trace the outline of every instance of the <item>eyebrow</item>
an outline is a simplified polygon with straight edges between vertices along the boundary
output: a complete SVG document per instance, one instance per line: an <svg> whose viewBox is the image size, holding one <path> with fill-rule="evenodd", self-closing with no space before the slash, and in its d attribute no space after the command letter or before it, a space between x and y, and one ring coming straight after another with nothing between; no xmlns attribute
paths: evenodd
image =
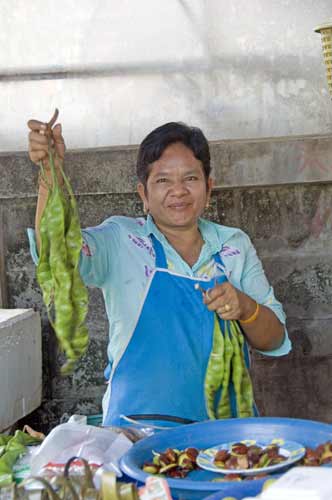
<svg viewBox="0 0 332 500"><path fill-rule="evenodd" d="M171 174L171 169L167 171L161 171L157 173L154 174L155 177L167 176ZM199 171L195 170L192 169L185 172L184 171L184 175L197 175ZM150 173L153 174L153 171Z"/></svg>

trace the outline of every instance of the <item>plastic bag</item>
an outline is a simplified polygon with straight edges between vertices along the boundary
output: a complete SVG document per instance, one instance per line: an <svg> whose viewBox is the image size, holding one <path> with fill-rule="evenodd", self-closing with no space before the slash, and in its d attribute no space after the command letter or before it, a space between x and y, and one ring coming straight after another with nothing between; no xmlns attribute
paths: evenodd
<svg viewBox="0 0 332 500"><path fill-rule="evenodd" d="M88 463L98 467L102 466L106 470L115 472L119 478L122 474L118 465L119 458L130 449L132 443L124 434L115 432L108 429L87 425L72 423L67 423L56 426L45 439L37 452L33 457L31 463L31 475L41 475L43 467L50 463L58 465L63 465L73 456L84 458Z"/></svg>

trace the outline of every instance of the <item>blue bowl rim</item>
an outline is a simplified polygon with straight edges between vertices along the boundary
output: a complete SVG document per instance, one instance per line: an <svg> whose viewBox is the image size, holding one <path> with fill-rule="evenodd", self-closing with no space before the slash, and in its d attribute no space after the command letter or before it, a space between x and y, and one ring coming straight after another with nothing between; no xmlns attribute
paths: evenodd
<svg viewBox="0 0 332 500"><path fill-rule="evenodd" d="M300 424L312 427L320 428L331 433L332 440L332 425L324 422L311 420L283 417L248 417L250 418L232 419L213 421L210 420L191 424L184 425L186 429L191 428L213 422L228 423L237 421L238 425L251 422L255 423L276 424L281 424L281 423L293 425ZM141 470L136 464L132 463L130 456L134 447L136 450L147 446L148 442L154 440L156 435L162 435L178 432L180 426L166 430L154 435L144 438L133 445L133 446L120 460L120 468L127 476L143 483L149 475ZM235 483L228 481L223 482L201 481L196 481L188 479L178 479L166 478L170 489L185 490L215 492ZM250 483L255 483L258 487L265 482L268 478L264 477L256 480L250 480ZM242 483L245 490L247 481L236 482L238 489ZM274 476L280 478L280 474Z"/></svg>

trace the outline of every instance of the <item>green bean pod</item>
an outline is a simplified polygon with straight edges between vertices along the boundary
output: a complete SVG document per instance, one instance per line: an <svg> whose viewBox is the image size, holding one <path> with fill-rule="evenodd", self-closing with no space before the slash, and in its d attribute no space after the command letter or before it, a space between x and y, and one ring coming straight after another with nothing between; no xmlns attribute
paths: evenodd
<svg viewBox="0 0 332 500"><path fill-rule="evenodd" d="M209 359L206 372L204 385L206 409L210 419L216 419L215 410L215 400L216 394L221 385L223 379L224 365L224 341L223 334L221 330L218 318L216 313L214 313L214 320L213 343L212 350Z"/></svg>
<svg viewBox="0 0 332 500"><path fill-rule="evenodd" d="M47 209L43 214L40 223L40 256L39 261L36 272L36 276L41 288L43 296L43 300L46 306L48 312L49 312L52 300L53 286L53 279L49 261L50 247L50 242L48 234L47 225ZM46 206L48 207L49 200L50 196L48 195Z"/></svg>
<svg viewBox="0 0 332 500"><path fill-rule="evenodd" d="M240 418L242 415L243 405L241 389L242 381L243 370L241 358L241 352L236 332L235 332L233 323L231 320L230 325L231 339L234 351L232 359L232 379L234 387L236 399L237 410L237 414Z"/></svg>
<svg viewBox="0 0 332 500"><path fill-rule="evenodd" d="M225 330L224 333L224 367L221 394L217 407L217 419L231 418L231 408L229 392L229 384L231 373L231 361L233 354L233 346L231 341L230 336L228 321L224 321Z"/></svg>
<svg viewBox="0 0 332 500"><path fill-rule="evenodd" d="M241 391L242 401L243 406L242 411L243 416L254 416L253 409L254 401L253 388L251 379L250 374L245 362L244 351L244 337L242 332L237 322L235 320L233 323L233 328L234 332L237 337L241 353L242 371Z"/></svg>
<svg viewBox="0 0 332 500"><path fill-rule="evenodd" d="M88 331L84 324L86 317L88 306L88 292L81 278L78 267L83 240L81 232L77 206L75 198L69 182L62 169L62 173L69 196L69 202L70 220L66 234L66 243L68 263L72 270L72 282L71 297L74 308L74 320L77 326L75 333L74 331L73 345L78 352L82 353L86 351L88 344Z"/></svg>

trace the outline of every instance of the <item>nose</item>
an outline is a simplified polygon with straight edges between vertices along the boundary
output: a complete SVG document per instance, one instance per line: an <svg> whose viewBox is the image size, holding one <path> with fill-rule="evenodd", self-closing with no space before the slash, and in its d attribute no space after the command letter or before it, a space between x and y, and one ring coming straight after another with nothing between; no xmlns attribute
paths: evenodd
<svg viewBox="0 0 332 500"><path fill-rule="evenodd" d="M187 194L188 190L186 185L185 182L180 179L175 181L174 180L171 191L174 196L182 196L186 194Z"/></svg>

